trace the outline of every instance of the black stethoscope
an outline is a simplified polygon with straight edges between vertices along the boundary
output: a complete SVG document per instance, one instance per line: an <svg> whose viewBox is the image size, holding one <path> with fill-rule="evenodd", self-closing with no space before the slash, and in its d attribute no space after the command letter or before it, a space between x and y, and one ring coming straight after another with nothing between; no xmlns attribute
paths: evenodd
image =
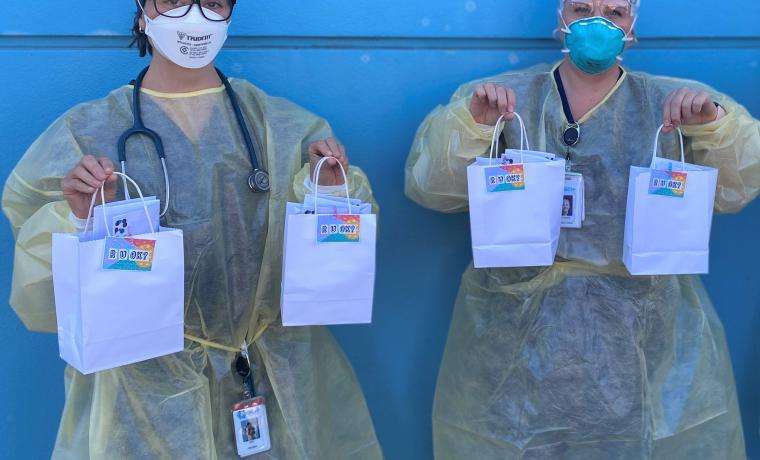
<svg viewBox="0 0 760 460"><path fill-rule="evenodd" d="M166 193L166 201L160 216L165 216L168 209L170 188L165 158L165 153L162 141L158 134L144 125L141 114L140 91L145 75L150 67L146 67L138 76L134 83L133 98L133 127L124 132L117 143L118 158L120 162L122 174L126 174L126 144L128 139L135 135L143 135L149 138L153 143L161 162L164 176ZM215 69L224 86L242 133L252 166L252 172L248 179L248 186L255 193L267 193L270 189L270 183L269 174L260 167L257 154L236 95L226 76L219 70ZM124 184L125 194L129 198L126 181Z"/></svg>

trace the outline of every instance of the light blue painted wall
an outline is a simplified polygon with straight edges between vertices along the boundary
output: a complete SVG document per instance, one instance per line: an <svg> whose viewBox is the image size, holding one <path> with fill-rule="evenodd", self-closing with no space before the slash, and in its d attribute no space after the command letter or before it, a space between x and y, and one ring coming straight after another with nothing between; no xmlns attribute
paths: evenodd
<svg viewBox="0 0 760 460"><path fill-rule="evenodd" d="M369 173L383 209L375 322L372 327L343 327L333 329L354 365L373 414L378 434L389 459L422 459L431 457L430 414L434 387L459 277L470 259L466 216L442 216L418 208L403 197L403 164L417 126L431 108L446 101L457 85L474 78L559 58L556 44L549 38L555 25L554 1L510 0L383 0L305 0L290 3L240 0L230 42L217 63L230 75L250 79L268 92L289 98L329 119L357 163ZM0 122L5 137L0 147L0 177L4 178L33 139L62 112L77 103L97 98L131 79L144 64L133 51L125 49L132 10L130 1L82 0L71 4L41 0L5 11L0 17ZM748 1L671 0L663 2L646 1L639 27L640 45L628 54L625 64L634 69L702 80L742 101L756 117L760 115L760 3ZM737 216L718 216L714 227L711 275L705 278L728 334L750 453L760 459L758 424L760 420L760 342L755 331L760 330L760 243L760 202ZM0 307L0 360L3 377L0 392L0 458L47 458L51 449L63 399L62 368L54 336L28 333L9 307ZM0 299L7 299L11 280L12 243L7 224L0 229Z"/></svg>

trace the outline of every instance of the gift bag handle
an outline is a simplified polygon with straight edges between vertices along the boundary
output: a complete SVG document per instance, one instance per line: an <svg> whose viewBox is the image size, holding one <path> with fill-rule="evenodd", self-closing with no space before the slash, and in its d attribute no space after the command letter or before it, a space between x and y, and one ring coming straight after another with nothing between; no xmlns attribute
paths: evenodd
<svg viewBox="0 0 760 460"><path fill-rule="evenodd" d="M650 169L654 169L657 157L657 153L659 145L659 138L663 128L664 128L664 124L659 126L656 134L654 143L652 160L650 165ZM682 131L679 126L676 130L678 134L680 143L681 159L681 165L682 167L681 172L686 170L685 162L685 158L684 137Z"/></svg>
<svg viewBox="0 0 760 460"><path fill-rule="evenodd" d="M98 193L100 193L101 201L104 205L103 218L107 234L107 236L112 237L105 210L105 182L100 188L93 193L90 206L88 213L88 219L83 232L87 232L90 222L94 216L94 209ZM131 178L125 174L118 172L111 173L121 177L125 182L128 181L135 187L141 200L150 228L153 229L153 225L143 193L138 184ZM156 233L152 232L152 236L156 237ZM94 233L94 224L92 230Z"/></svg>
<svg viewBox="0 0 760 460"><path fill-rule="evenodd" d="M493 160L498 148L498 138L501 131L500 127L503 121L506 127L505 115L501 115L497 121L493 131L490 154L489 155L490 164L493 165ZM522 153L525 147L530 151L530 146L524 122L520 115L516 112L513 113L518 120L520 125L520 163L524 162Z"/></svg>
<svg viewBox="0 0 760 460"><path fill-rule="evenodd" d="M312 182L315 186L314 201L314 210L315 214L318 214L317 209L319 190L319 179L322 166L333 157L324 157L320 159L315 168L314 177L312 178ZM344 179L344 187L346 196L348 213L350 215L354 215L353 211L351 201L348 185L348 180L346 172L342 164L336 160L339 166Z"/></svg>

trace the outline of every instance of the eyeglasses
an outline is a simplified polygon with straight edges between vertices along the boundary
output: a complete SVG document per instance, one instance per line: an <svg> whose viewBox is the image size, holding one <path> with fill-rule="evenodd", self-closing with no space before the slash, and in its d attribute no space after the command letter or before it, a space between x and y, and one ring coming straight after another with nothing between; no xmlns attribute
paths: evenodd
<svg viewBox="0 0 760 460"><path fill-rule="evenodd" d="M596 6L599 5L602 13L602 16L615 23L624 22L632 18L632 12L631 3L627 0L569 0L564 2L563 16L568 23L581 19L596 16Z"/></svg>
<svg viewBox="0 0 760 460"><path fill-rule="evenodd" d="M236 0L152 0L155 10L162 16L173 18L178 18L186 16L195 4L199 5L202 14L207 20L211 21L220 22L229 20L232 14Z"/></svg>

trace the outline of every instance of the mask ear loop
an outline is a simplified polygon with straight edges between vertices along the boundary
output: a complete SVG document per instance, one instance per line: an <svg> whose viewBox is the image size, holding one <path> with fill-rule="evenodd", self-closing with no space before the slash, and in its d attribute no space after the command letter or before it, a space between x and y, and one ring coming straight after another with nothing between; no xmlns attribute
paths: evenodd
<svg viewBox="0 0 760 460"><path fill-rule="evenodd" d="M635 38L630 34L632 34L638 19L638 15L634 13L634 17L630 28L628 33L625 34L625 38L622 40L625 42L631 42L635 40Z"/></svg>
<svg viewBox="0 0 760 460"><path fill-rule="evenodd" d="M634 18L629 31L627 34L623 29L623 31L625 35L623 39L624 44L625 43L629 43L635 41L635 38L631 35L634 29L636 23L638 19L638 15L634 15ZM622 55L618 55L616 58L618 62L622 62L624 58L623 57Z"/></svg>
<svg viewBox="0 0 760 460"><path fill-rule="evenodd" d="M570 30L568 25L565 20L561 8L557 10L563 25L563 27L559 29L559 33L560 32L567 34L572 34L571 30ZM566 47L564 43L564 38L563 41L563 47L560 51L565 54L569 54L570 50Z"/></svg>
<svg viewBox="0 0 760 460"><path fill-rule="evenodd" d="M147 14L142 4L141 0L135 0L143 14L143 18L146 23L146 28L147 30L147 26L152 20ZM126 184L126 179L125 182Z"/></svg>

